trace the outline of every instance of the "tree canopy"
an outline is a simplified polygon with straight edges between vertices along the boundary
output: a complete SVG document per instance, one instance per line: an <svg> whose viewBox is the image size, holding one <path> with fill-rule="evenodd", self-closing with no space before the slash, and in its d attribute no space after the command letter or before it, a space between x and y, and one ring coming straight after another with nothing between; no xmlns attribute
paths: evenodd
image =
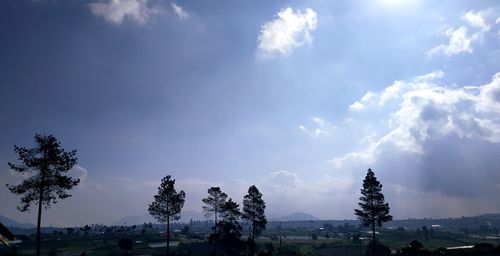
<svg viewBox="0 0 500 256"><path fill-rule="evenodd" d="M154 196L154 200L149 206L148 210L151 215L157 220L162 223L166 223L169 221L178 220L180 217L181 210L184 205L185 199L185 192L183 191L177 192L175 188L175 179L171 179L170 175L165 176L167 177L162 178L160 186L158 188L158 193Z"/></svg>
<svg viewBox="0 0 500 256"><path fill-rule="evenodd" d="M203 213L204 211L206 217L214 216L215 221L213 222L217 225L217 219L220 214L221 214L221 210L222 206L226 203L227 198L227 194L221 191L222 190L218 187L211 187L208 191L208 195L206 198L202 199L202 201L205 205L203 207Z"/></svg>
<svg viewBox="0 0 500 256"><path fill-rule="evenodd" d="M47 208L56 203L58 199L64 199L72 196L66 192L79 184L80 180L77 178L72 178L65 175L73 166L77 164L76 150L65 152L55 137L51 135L46 136L37 134L35 140L37 146L33 148L29 148L14 146L14 150L22 164L8 163L9 167L14 171L19 173L27 177L19 185L13 185L7 184L8 189L14 194L21 195L21 204L18 208L21 212L30 211L30 207L33 202L40 202Z"/></svg>
<svg viewBox="0 0 500 256"><path fill-rule="evenodd" d="M360 200L359 205L360 209L355 209L355 213L365 226L370 226L375 223L377 226L381 227L382 223L392 220L392 216L388 214L390 209L388 203L385 202L385 198L381 191L382 189L382 185L375 176L374 172L369 168L367 174L363 182L363 187L361 191L362 196L358 199Z"/></svg>
<svg viewBox="0 0 500 256"><path fill-rule="evenodd" d="M267 221L265 214L265 210L266 206L264 200L262 199L262 195L255 185L251 185L248 190L248 194L244 196L243 203L243 213L242 218L250 222L252 227L250 237L253 240L258 237L259 237L262 232L266 227Z"/></svg>
<svg viewBox="0 0 500 256"><path fill-rule="evenodd" d="M213 253L216 254L217 248L216 242L218 237L218 220L217 222L218 217L221 213L221 210L227 199L227 194L221 191L220 187L212 187L208 189L208 196L201 201L205 204L202 208L204 213L206 217L214 216L214 224L213 228L214 232L212 235L212 239L210 239L214 241L214 246Z"/></svg>
<svg viewBox="0 0 500 256"><path fill-rule="evenodd" d="M21 205L17 208L22 212L29 211L33 202L36 202L38 206L37 231L36 240L36 255L40 255L40 228L41 224L42 204L47 209L59 199L64 199L72 196L66 192L78 185L80 181L78 178L74 178L65 175L71 168L77 164L76 150L67 152L62 149L58 140L52 135L43 135L35 134L35 140L36 146L33 148L29 148L14 146L14 152L17 154L21 164L8 163L9 167L14 171L26 177L19 185L11 185L7 184L8 189L14 194L21 195Z"/></svg>
<svg viewBox="0 0 500 256"><path fill-rule="evenodd" d="M175 188L175 179L171 179L171 175L168 175L162 178L160 186L158 188L158 193L154 197L154 201L150 204L148 209L149 213L161 223L166 223L167 227L167 242L166 255L169 255L170 243L170 221L177 220L180 218L180 213L185 201L185 195L184 191L177 192Z"/></svg>
<svg viewBox="0 0 500 256"><path fill-rule="evenodd" d="M225 250L228 255L235 255L235 253L238 249L241 244L240 238L242 234L242 228L239 222L242 214L239 209L239 205L230 198L229 200L224 203L220 209L221 216L221 220L217 223L215 231L210 240L220 240L224 246Z"/></svg>
<svg viewBox="0 0 500 256"><path fill-rule="evenodd" d="M382 185L375 176L374 172L370 169L368 169L367 174L363 182L363 186L361 192L362 196L359 198L360 202L358 204L361 209L355 209L355 214L365 227L372 226L372 237L373 253L375 253L376 239L375 227L377 226L381 227L382 223L392 220L392 216L389 213L389 205L385 201L384 195L382 193Z"/></svg>

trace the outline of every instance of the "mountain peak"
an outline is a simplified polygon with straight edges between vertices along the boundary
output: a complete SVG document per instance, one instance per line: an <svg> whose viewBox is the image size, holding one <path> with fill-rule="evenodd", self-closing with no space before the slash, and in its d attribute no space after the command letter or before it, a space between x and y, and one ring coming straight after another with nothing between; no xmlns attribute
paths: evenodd
<svg viewBox="0 0 500 256"><path fill-rule="evenodd" d="M302 221L319 220L318 218L314 216L307 213L301 212L295 212L288 215L283 216L272 219L272 221Z"/></svg>
<svg viewBox="0 0 500 256"><path fill-rule="evenodd" d="M21 223L6 217L2 215L0 215L0 224L1 222L4 226L9 227L27 228L34 228L35 226L34 224L28 223Z"/></svg>

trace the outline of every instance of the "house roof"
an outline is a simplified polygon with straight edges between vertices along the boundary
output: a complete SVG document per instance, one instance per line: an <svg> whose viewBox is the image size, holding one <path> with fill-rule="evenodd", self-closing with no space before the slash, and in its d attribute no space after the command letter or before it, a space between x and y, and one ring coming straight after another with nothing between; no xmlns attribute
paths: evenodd
<svg viewBox="0 0 500 256"><path fill-rule="evenodd" d="M0 242L6 244L4 245L9 245L9 242L15 239L15 237L1 222L0 225Z"/></svg>

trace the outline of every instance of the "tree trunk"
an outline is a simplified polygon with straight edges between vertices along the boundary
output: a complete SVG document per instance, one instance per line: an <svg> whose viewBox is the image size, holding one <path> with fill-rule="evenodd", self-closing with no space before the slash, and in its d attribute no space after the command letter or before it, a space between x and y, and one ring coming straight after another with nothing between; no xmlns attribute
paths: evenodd
<svg viewBox="0 0 500 256"><path fill-rule="evenodd" d="M372 255L376 255L376 242L375 225L375 221L373 221L372 224Z"/></svg>
<svg viewBox="0 0 500 256"><path fill-rule="evenodd" d="M167 243L166 256L169 256L170 240L170 220L168 216L167 221Z"/></svg>
<svg viewBox="0 0 500 256"><path fill-rule="evenodd" d="M40 192L39 196L38 209L37 223L36 242L36 256L40 256L41 254L40 250L41 234L41 218L43 201L44 187L44 178L42 178Z"/></svg>
<svg viewBox="0 0 500 256"><path fill-rule="evenodd" d="M215 218L214 229L214 233L217 233L217 216L218 212L217 214L217 209L215 209L214 214Z"/></svg>
<svg viewBox="0 0 500 256"><path fill-rule="evenodd" d="M251 226L252 224L251 235L251 255L254 256L255 254L256 245L255 242L255 216L252 216L252 222Z"/></svg>
<svg viewBox="0 0 500 256"><path fill-rule="evenodd" d="M218 211L216 208L214 211L215 220L214 227L214 235L215 233L214 240L214 246L213 248L214 256L218 255L217 254L217 239L218 241L217 234L217 217Z"/></svg>
<svg viewBox="0 0 500 256"><path fill-rule="evenodd" d="M278 252L278 256L281 256L281 245L282 247L281 234L279 237L279 245Z"/></svg>

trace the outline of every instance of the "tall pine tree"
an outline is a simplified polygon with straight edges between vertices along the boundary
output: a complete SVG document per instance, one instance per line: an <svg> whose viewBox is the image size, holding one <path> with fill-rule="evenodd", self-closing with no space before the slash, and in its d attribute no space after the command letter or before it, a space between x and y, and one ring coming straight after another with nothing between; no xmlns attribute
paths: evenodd
<svg viewBox="0 0 500 256"><path fill-rule="evenodd" d="M217 223L219 237L223 240L227 242L233 242L238 240L241 236L242 227L239 223L239 220L242 214L239 210L239 205L230 198L230 199L223 204L221 208L221 215L222 219Z"/></svg>
<svg viewBox="0 0 500 256"><path fill-rule="evenodd" d="M17 208L22 212L29 211L32 202L36 203L38 207L38 211L36 237L36 255L40 256L40 233L42 209L42 204L47 209L59 199L64 199L72 196L66 192L76 186L81 181L65 175L77 162L76 154L76 150L65 152L56 138L50 134L48 136L36 134L35 137L36 147L32 148L27 148L14 146L14 152L18 154L18 158L23 164L18 164L8 163L11 169L26 177L22 183L17 185L11 185L7 184L8 189L14 194L21 195L21 206Z"/></svg>
<svg viewBox="0 0 500 256"><path fill-rule="evenodd" d="M214 216L214 235L218 234L217 233L217 227L218 221L217 223L218 218L221 213L222 208L226 202L227 198L227 194L221 191L220 187L211 187L208 191L208 196L202 199L202 201L205 205L202 207L206 217ZM217 244L215 239L213 253L216 254Z"/></svg>
<svg viewBox="0 0 500 256"><path fill-rule="evenodd" d="M375 176L374 172L369 168L367 174L363 182L363 187L361 190L361 195L359 205L360 209L355 209L355 215L357 215L358 219L361 220L363 225L367 227L371 227L372 231L372 252L374 256L376 253L376 235L375 230L377 226L381 227L383 223L392 220L392 216L388 214L390 209L388 203L385 202L384 196L381 191L382 189L382 185Z"/></svg>
<svg viewBox="0 0 500 256"><path fill-rule="evenodd" d="M184 191L177 192L175 188L175 180L171 179L170 175L165 176L167 177L162 178L161 184L158 188L158 194L154 196L154 200L149 206L148 212L154 217L161 223L166 223L167 227L167 244L166 255L169 256L170 238L170 221L177 220L181 217L180 216L181 210L184 204L185 199L185 195Z"/></svg>
<svg viewBox="0 0 500 256"><path fill-rule="evenodd" d="M243 203L243 213L242 218L250 222L251 226L250 235L249 237L251 245L251 255L255 255L255 239L260 236L260 235L265 228L267 223L267 220L265 214L265 210L266 206L264 200L262 199L262 195L255 185L251 185L248 190L248 194L244 196Z"/></svg>

